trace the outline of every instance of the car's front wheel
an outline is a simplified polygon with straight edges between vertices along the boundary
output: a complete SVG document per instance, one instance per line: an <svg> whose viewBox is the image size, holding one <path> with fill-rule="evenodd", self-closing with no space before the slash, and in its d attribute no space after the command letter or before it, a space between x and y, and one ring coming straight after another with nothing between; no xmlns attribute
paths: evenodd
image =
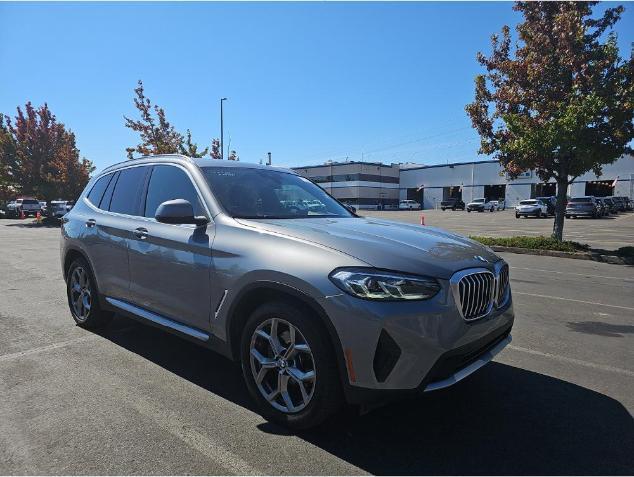
<svg viewBox="0 0 634 477"><path fill-rule="evenodd" d="M310 312L291 303L280 301L265 304L259 307L251 314L243 331L241 342L241 359L243 375L250 393L257 403L264 416L271 420L294 429L304 429L318 425L339 408L342 402L340 382L333 350L326 333Z"/></svg>
<svg viewBox="0 0 634 477"><path fill-rule="evenodd" d="M90 329L95 329L105 325L112 319L112 313L101 309L99 303L98 293L92 271L86 260L82 258L78 258L70 265L67 275L67 294L68 302L72 317L78 325Z"/></svg>

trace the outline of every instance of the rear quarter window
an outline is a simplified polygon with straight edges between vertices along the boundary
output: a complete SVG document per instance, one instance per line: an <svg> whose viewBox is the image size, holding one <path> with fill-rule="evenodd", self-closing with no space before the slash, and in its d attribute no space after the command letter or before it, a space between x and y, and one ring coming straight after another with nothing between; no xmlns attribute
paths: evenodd
<svg viewBox="0 0 634 477"><path fill-rule="evenodd" d="M107 187L109 183L113 176L113 174L108 174L98 179L95 183L87 196L87 198L94 206L99 207L100 202Z"/></svg>

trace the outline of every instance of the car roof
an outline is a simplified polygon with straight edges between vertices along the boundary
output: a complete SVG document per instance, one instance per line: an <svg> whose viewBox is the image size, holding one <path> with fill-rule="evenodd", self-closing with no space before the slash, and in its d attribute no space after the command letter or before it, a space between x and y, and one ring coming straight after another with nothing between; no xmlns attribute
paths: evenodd
<svg viewBox="0 0 634 477"><path fill-rule="evenodd" d="M163 161L167 163L192 163L200 167L230 167L273 170L290 173L297 176L297 173L291 169L279 167L245 162L224 160L219 160L199 158L191 158L188 156L180 154L161 154L159 155L150 155L120 162L112 165L103 170L101 173L110 172L129 165L138 165Z"/></svg>

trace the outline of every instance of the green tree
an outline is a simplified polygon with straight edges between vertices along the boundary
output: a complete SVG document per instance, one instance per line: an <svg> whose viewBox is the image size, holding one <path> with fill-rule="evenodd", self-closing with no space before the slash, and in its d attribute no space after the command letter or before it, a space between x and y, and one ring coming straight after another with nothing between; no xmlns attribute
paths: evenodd
<svg viewBox="0 0 634 477"><path fill-rule="evenodd" d="M209 148L205 148L203 151L199 152L197 144L192 142L191 133L188 128L185 139L183 144L182 142L179 146L180 153L189 157L196 158L201 158L205 156L208 152Z"/></svg>
<svg viewBox="0 0 634 477"><path fill-rule="evenodd" d="M139 79L135 93L134 104L140 115L140 120L134 120L124 116L125 122L125 126L139 133L141 141L137 146L126 148L128 158L132 159L135 152L143 155L179 153L184 139L167 120L164 109L156 105L152 105L150 99L145 96L143 83Z"/></svg>
<svg viewBox="0 0 634 477"><path fill-rule="evenodd" d="M619 19L623 10L622 6L607 8L599 18L593 18L593 8L598 2L517 2L513 8L523 14L523 22L516 26L519 38L513 53L509 26L503 26L501 37L492 35L492 54L487 57L478 52L477 59L487 72L475 77L475 101L465 108L481 138L480 153L493 154L513 178L523 171L533 169L542 181L554 179L557 184L557 200L553 237L562 241L567 188L575 178L589 171L601 175L603 165L614 162L621 155L632 150L629 145L634 135L634 55L631 51L629 60L620 59L615 33L607 33Z"/></svg>

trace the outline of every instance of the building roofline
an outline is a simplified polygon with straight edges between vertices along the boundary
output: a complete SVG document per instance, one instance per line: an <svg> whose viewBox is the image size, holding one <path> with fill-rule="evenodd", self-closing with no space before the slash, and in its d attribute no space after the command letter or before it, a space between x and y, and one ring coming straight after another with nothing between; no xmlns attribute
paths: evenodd
<svg viewBox="0 0 634 477"><path fill-rule="evenodd" d="M319 165L299 166L291 167L292 170L303 169L321 168L322 167L338 166L355 164L372 165L386 167L391 168L399 164L393 163L388 165L381 162L356 161L347 161L345 162L334 162L330 164L327 163Z"/></svg>
<svg viewBox="0 0 634 477"><path fill-rule="evenodd" d="M456 162L457 163L442 164L428 165L416 167L412 167L404 169L401 169L401 171L419 170L421 169L438 168L447 167L452 168L456 166L469 165L475 164L494 163L500 163L496 160L484 160L482 161Z"/></svg>

